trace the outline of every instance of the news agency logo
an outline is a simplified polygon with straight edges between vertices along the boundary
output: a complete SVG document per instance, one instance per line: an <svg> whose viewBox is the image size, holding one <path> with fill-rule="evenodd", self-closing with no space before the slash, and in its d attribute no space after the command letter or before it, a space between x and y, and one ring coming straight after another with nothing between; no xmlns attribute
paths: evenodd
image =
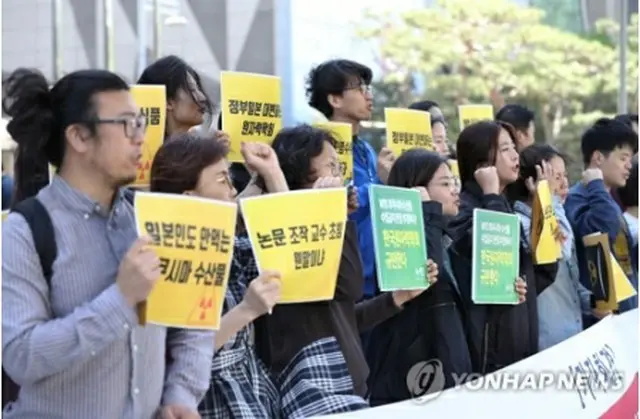
<svg viewBox="0 0 640 419"><path fill-rule="evenodd" d="M433 359L426 361L422 361L414 364L407 374L406 383L409 391L416 401L423 402L434 399L441 394L445 386L445 377L441 361L437 359Z"/></svg>

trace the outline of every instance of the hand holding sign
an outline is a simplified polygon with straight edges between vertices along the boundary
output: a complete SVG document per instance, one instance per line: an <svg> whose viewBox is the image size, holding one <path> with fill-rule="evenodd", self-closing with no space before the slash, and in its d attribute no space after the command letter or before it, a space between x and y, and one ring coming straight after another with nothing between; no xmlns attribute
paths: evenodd
<svg viewBox="0 0 640 419"><path fill-rule="evenodd" d="M145 300L153 288L161 273L160 268L160 261L154 250L148 247L151 243L151 239L145 236L137 239L126 254L120 265L117 277L116 282L126 300L132 307Z"/></svg>
<svg viewBox="0 0 640 419"><path fill-rule="evenodd" d="M422 289L408 290L403 290L393 291L393 299L396 306L400 307L407 302L415 298L423 293L427 288ZM427 281L431 286L437 281L439 272L437 264L430 259L428 259L427 264Z"/></svg>
<svg viewBox="0 0 640 419"><path fill-rule="evenodd" d="M522 278L518 277L515 283L515 290L518 295L518 303L522 303L526 301L527 285L525 281Z"/></svg>
<svg viewBox="0 0 640 419"><path fill-rule="evenodd" d="M550 183L550 190L554 192L555 187L552 183L555 179L552 166L547 162L543 161L541 165L535 165L536 173L536 177L535 181L531 176L525 180L525 184L529 191L531 195L535 195L539 185L541 181L546 180Z"/></svg>
<svg viewBox="0 0 640 419"><path fill-rule="evenodd" d="M251 282L241 304L247 311L253 320L267 313L271 313L271 310L280 299L281 293L281 276L279 272L266 270Z"/></svg>
<svg viewBox="0 0 640 419"><path fill-rule="evenodd" d="M348 189L348 203L347 201L348 209L348 215L352 214L354 212L358 209L359 205L357 191L355 187L351 186Z"/></svg>
<svg viewBox="0 0 640 419"><path fill-rule="evenodd" d="M496 167L494 166L490 166L486 167L480 168L475 171L474 176L482 190L485 195L494 194L499 194L500 190L499 179Z"/></svg>

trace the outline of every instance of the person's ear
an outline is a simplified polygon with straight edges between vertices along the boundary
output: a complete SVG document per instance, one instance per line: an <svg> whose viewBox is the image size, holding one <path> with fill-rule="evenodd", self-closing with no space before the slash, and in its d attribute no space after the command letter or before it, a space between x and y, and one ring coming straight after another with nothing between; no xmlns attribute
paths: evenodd
<svg viewBox="0 0 640 419"><path fill-rule="evenodd" d="M339 95L330 94L328 95L327 96L327 100L330 105L335 109L340 109L342 106L342 97Z"/></svg>
<svg viewBox="0 0 640 419"><path fill-rule="evenodd" d="M88 141L90 134L89 130L85 127L78 124L71 124L66 128L65 133L65 137L70 147L74 150L79 153L83 153L87 151L89 146Z"/></svg>

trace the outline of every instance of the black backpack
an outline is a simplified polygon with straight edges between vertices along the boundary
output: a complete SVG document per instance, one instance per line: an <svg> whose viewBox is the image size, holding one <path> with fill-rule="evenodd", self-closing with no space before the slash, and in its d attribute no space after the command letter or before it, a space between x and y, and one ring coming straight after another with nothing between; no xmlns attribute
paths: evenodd
<svg viewBox="0 0 640 419"><path fill-rule="evenodd" d="M57 255L57 247L55 239L55 234L52 222L48 212L39 200L35 197L30 197L18 203L11 211L21 214L27 222L31 230L36 251L39 257L43 273L48 285L50 284L53 271L52 267ZM6 373L3 367L2 372L2 410L9 403L17 400L20 388ZM125 189L125 198L133 205L135 191L131 189Z"/></svg>

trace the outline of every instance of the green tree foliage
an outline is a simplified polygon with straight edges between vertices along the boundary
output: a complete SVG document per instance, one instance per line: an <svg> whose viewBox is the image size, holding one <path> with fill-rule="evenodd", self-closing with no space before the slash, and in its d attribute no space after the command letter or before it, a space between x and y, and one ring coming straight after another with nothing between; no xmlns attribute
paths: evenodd
<svg viewBox="0 0 640 419"><path fill-rule="evenodd" d="M465 0L439 0L436 6L397 14L389 12L380 14L367 13L358 31L359 35L373 42L378 51L382 74L376 86L377 117L384 106L407 106L411 101L426 98L439 102L450 123L452 140L457 136L457 105L468 103L521 103L537 111L538 140L555 143L575 157L579 155L579 136L586 125L599 115L615 114L619 67L616 22L601 21L595 36L583 36L546 25L544 11L531 7L523 7L506 0L485 0L471 4ZM638 96L637 78L638 74L638 18L634 16L629 26L628 47L628 89L631 109L637 106ZM413 94L413 77L416 73L425 77L427 89L419 98Z"/></svg>

